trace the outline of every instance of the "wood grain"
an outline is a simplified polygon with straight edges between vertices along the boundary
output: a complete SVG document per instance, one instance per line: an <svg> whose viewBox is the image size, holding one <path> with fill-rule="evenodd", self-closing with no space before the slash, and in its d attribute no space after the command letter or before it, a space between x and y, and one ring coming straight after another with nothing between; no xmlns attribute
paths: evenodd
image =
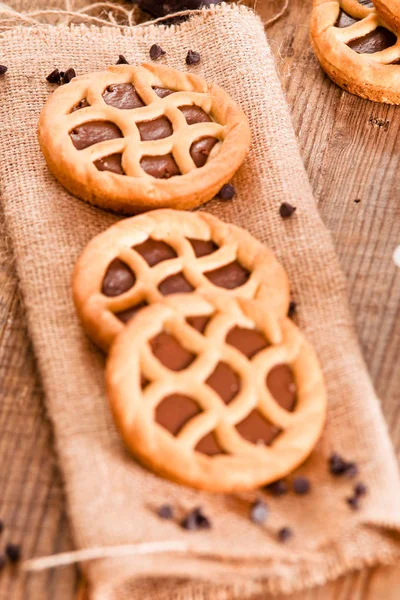
<svg viewBox="0 0 400 600"><path fill-rule="evenodd" d="M400 270L394 267L391 254L400 241L400 207L398 196L400 185L400 108L374 104L347 94L330 82L322 72L310 48L307 30L312 3L302 0L291 0L289 10L267 33L276 58L283 87L286 93L301 151L323 219L332 233L343 269L347 275L350 301L366 362L379 395L396 450L400 457L400 370L397 365L400 352ZM0 516L7 526L0 543L8 541L21 542L25 556L54 553L72 547L66 516L62 487L51 436L51 428L45 417L43 400L17 290L17 283L3 227L0 222L0 445ZM393 600L399 596L400 568L375 568L348 575L323 587L290 597L295 600ZM0 580L0 599L71 600L77 587L77 571L71 567L24 578L16 572L5 571ZM281 7L280 1L258 0L255 8L266 22ZM11 363L20 365L20 377L12 382L7 375ZM31 506L29 523L19 521L19 507ZM19 467L17 472L13 466L17 456Z"/></svg>

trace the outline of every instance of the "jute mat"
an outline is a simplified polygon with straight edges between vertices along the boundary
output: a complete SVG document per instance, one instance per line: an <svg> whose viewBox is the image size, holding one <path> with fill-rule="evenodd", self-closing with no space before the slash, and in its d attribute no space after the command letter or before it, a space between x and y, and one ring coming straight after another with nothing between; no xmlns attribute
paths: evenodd
<svg viewBox="0 0 400 600"><path fill-rule="evenodd" d="M2 120L0 142L7 151L0 156L0 177L4 207L27 313L28 325L44 387L66 489L75 542L79 548L129 544L144 541L190 540L190 553L135 556L128 559L105 559L85 565L93 599L153 598L257 598L267 591L289 592L327 581L353 568L399 559L398 530L400 526L400 487L396 464L380 408L362 360L348 310L345 287L329 235L321 222L297 148L288 113L261 22L244 7L222 6L194 17L177 29L151 27L126 30L80 26L66 27L13 28L2 36L2 54L10 72L0 85ZM134 64L146 60L151 43L160 43L167 52L165 64L185 70L184 58L189 47L200 52L203 60L196 71L223 86L242 105L250 120L253 133L253 149L234 181L239 196L230 204L214 201L205 208L224 220L241 225L273 249L288 270L295 298L299 304L298 322L316 348L323 365L329 393L329 416L323 439L301 471L311 479L313 490L309 496L268 499L271 511L266 527L257 527L248 520L248 508L255 495L214 496L189 490L161 479L139 467L124 449L111 418L105 396L103 378L104 358L85 337L75 315L70 290L71 269L86 242L118 219L69 196L49 174L36 142L37 119L50 90L44 78L54 67L74 66L78 73L106 68L122 53ZM327 456L335 450L356 461L370 492L360 512L352 512L344 500L353 483L332 478L327 469ZM201 504L215 525L211 532L186 533L172 523L160 523L153 509L166 501L185 509ZM276 541L277 528L290 524L296 535L285 547ZM298 206L295 216L286 222L279 217L278 208L283 200Z"/></svg>

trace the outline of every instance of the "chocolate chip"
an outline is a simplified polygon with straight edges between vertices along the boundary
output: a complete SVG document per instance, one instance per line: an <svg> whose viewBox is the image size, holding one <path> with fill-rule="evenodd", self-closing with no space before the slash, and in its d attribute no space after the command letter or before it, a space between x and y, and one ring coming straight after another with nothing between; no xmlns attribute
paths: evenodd
<svg viewBox="0 0 400 600"><path fill-rule="evenodd" d="M158 516L163 519L168 520L172 520L174 515L172 507L169 505L165 504L160 507L158 511Z"/></svg>
<svg viewBox="0 0 400 600"><path fill-rule="evenodd" d="M293 489L296 494L301 495L307 494L310 490L311 486L309 480L306 478L301 476L297 476L293 481Z"/></svg>
<svg viewBox="0 0 400 600"><path fill-rule="evenodd" d="M354 510L358 510L359 508L359 497L355 496L350 497L346 498L346 501L350 507Z"/></svg>
<svg viewBox="0 0 400 600"><path fill-rule="evenodd" d="M267 504L262 500L258 499L251 505L250 512L250 518L253 523L259 524L263 524L266 520L269 512Z"/></svg>
<svg viewBox="0 0 400 600"><path fill-rule="evenodd" d="M5 552L10 562L15 563L19 561L21 556L21 552L20 547L19 545L12 544L10 543L6 545Z"/></svg>
<svg viewBox="0 0 400 600"><path fill-rule="evenodd" d="M54 84L60 85L61 83L61 77L59 69L56 68L56 69L51 72L46 78L46 79L49 83Z"/></svg>
<svg viewBox="0 0 400 600"><path fill-rule="evenodd" d="M196 65L200 63L200 58L201 58L199 53L195 51L189 50L186 57L186 64L189 65Z"/></svg>
<svg viewBox="0 0 400 600"><path fill-rule="evenodd" d="M1 571L4 567L6 563L5 557L4 556L0 554L0 569Z"/></svg>
<svg viewBox="0 0 400 600"><path fill-rule="evenodd" d="M60 71L60 75L61 79L63 79L65 75L65 72L64 71Z"/></svg>
<svg viewBox="0 0 400 600"><path fill-rule="evenodd" d="M0 65L0 75L4 75L7 71L8 69L9 68L3 65Z"/></svg>
<svg viewBox="0 0 400 600"><path fill-rule="evenodd" d="M297 309L297 306L296 302L292 301L290 301L288 312L288 317L291 318L293 317Z"/></svg>
<svg viewBox="0 0 400 600"><path fill-rule="evenodd" d="M219 198L223 200L229 200L233 199L236 193L236 191L233 185L231 184L225 184L220 190L218 194Z"/></svg>
<svg viewBox="0 0 400 600"><path fill-rule="evenodd" d="M345 474L350 478L353 478L357 476L359 472L359 470L357 464L353 462L348 462L350 463L347 463Z"/></svg>
<svg viewBox="0 0 400 600"><path fill-rule="evenodd" d="M354 486L354 493L358 498L367 494L368 490L367 486L364 483L360 482Z"/></svg>
<svg viewBox="0 0 400 600"><path fill-rule="evenodd" d="M361 199L356 199L355 198L354 203L360 203L361 201Z"/></svg>
<svg viewBox="0 0 400 600"><path fill-rule="evenodd" d="M295 207L290 204L286 202L285 202L281 204L279 211L281 217L283 218L287 218L291 217L296 210L297 207Z"/></svg>
<svg viewBox="0 0 400 600"><path fill-rule="evenodd" d="M280 541L284 543L285 542L289 540L293 535L293 530L288 527L282 527L278 532L278 537Z"/></svg>
<svg viewBox="0 0 400 600"><path fill-rule="evenodd" d="M270 492L275 496L279 496L283 495L287 493L289 489L288 485L286 481L282 479L274 482L266 486L265 489Z"/></svg>
<svg viewBox="0 0 400 600"><path fill-rule="evenodd" d="M117 65L122 64L129 64L129 63L125 57L123 56L125 55L120 54L118 59L116 63Z"/></svg>
<svg viewBox="0 0 400 600"><path fill-rule="evenodd" d="M194 509L189 513L186 516L181 522L181 527L187 530L193 530L191 531L210 529L211 527L211 523L209 519L205 516L200 507Z"/></svg>
<svg viewBox="0 0 400 600"><path fill-rule="evenodd" d="M355 476L358 472L358 468L356 463L347 461L337 453L332 453L329 459L329 469L331 473L336 476L341 476L345 474L351 477Z"/></svg>
<svg viewBox="0 0 400 600"><path fill-rule="evenodd" d="M73 68L69 68L64 74L62 80L63 78L63 84L68 84L72 79L76 77L76 73L74 69Z"/></svg>
<svg viewBox="0 0 400 600"><path fill-rule="evenodd" d="M150 49L149 53L152 60L157 60L162 56L166 54L166 53L159 45L155 44L153 44Z"/></svg>

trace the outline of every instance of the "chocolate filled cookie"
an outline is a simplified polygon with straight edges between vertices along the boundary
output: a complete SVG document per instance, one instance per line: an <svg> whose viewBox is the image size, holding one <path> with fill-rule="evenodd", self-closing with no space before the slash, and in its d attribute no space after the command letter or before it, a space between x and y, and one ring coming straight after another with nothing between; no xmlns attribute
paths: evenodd
<svg viewBox="0 0 400 600"><path fill-rule="evenodd" d="M106 72L94 73L75 78L67 85L61 87L52 94L43 108L39 122L39 142L49 168L55 177L73 194L101 207L130 214L163 207L182 209L194 208L214 197L224 184L228 182L244 160L250 145L250 131L247 118L237 104L220 88L195 75L180 72L162 65L146 64L141 66L119 65L111 67Z"/></svg>
<svg viewBox="0 0 400 600"><path fill-rule="evenodd" d="M73 278L73 293L76 309L86 331L95 342L106 351L117 334L148 305L156 303L175 305L179 301L183 306L195 292L202 293L212 290L223 292L228 297L257 298L263 301L270 314L279 318L286 315L289 307L289 285L286 273L271 251L241 228L227 224L204 212L191 213L162 209L120 221L92 240L84 250L76 265Z"/></svg>
<svg viewBox="0 0 400 600"><path fill-rule="evenodd" d="M321 65L331 79L345 90L374 101L395 104L400 104L400 44L397 32L384 22L370 0L314 0L311 22L311 40L313 48Z"/></svg>
<svg viewBox="0 0 400 600"><path fill-rule="evenodd" d="M193 487L219 492L229 492L256 488L286 476L309 455L321 434L326 414L326 396L322 373L315 353L294 324L288 319L278 319L270 313L263 301L235 298L218 291L208 290L204 295L194 294L176 305L156 304L143 309L114 341L107 363L106 377L109 402L118 428L127 446L140 461L158 474Z"/></svg>

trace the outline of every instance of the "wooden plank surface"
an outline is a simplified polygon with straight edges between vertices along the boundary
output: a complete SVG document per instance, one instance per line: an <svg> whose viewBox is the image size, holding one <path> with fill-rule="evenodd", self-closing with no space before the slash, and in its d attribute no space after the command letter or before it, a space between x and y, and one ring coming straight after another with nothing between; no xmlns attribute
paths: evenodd
<svg viewBox="0 0 400 600"><path fill-rule="evenodd" d="M400 109L371 103L344 93L324 76L310 48L308 37L308 25L311 8L311 0L290 0L290 6L284 17L267 31L277 62L303 157L323 219L332 233L342 266L348 278L350 301L366 362L379 395L396 450L400 457L400 370L397 365L400 352L400 269L393 269L392 253L400 241L400 158ZM0 458L2 466L0 477L0 517L7 526L0 542L21 542L24 556L55 553L73 547L66 517L61 479L57 467L50 426L46 419L43 399L18 295L16 279L5 234L4 224L0 223ZM291 600L393 600L400 595L400 568L374 568L355 573L315 590L293 596ZM0 598L6 600L71 600L77 587L77 571L72 567L24 578L6 569L0 579ZM266 22L280 6L280 0L258 0L256 8ZM20 364L20 378L11 381L8 376L10 364ZM18 511L27 505L31 508L29 522L21 522ZM18 455L27 471L13 470L13 459ZM25 474L35 472L34 485L25 486Z"/></svg>

